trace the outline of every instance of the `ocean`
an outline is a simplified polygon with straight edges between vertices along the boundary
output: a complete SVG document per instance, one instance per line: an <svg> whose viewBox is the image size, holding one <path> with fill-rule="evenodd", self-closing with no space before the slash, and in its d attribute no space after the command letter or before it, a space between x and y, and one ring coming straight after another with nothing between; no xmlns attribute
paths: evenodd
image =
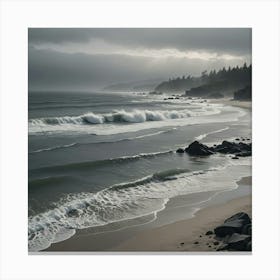
<svg viewBox="0 0 280 280"><path fill-rule="evenodd" d="M148 216L152 220L156 219L158 213L163 210L171 198L197 193L232 190L238 187L236 182L242 177L251 175L251 157L242 158L235 160L229 155L216 154L208 157L191 157L186 154L176 154L176 149L187 146L195 140L211 145L238 138L251 142L251 111L202 99L175 98L170 95L135 94L137 93L29 92L28 146L28 239L29 251L38 251L46 249L53 243L68 239L80 229L107 227L119 223L124 226L126 221Z"/></svg>

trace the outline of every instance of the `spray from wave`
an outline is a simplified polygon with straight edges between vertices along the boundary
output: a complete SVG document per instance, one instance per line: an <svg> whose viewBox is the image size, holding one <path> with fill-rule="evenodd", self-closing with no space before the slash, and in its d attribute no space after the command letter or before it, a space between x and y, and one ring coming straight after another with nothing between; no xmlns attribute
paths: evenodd
<svg viewBox="0 0 280 280"><path fill-rule="evenodd" d="M169 111L161 111L139 110L135 110L130 112L123 110L116 110L111 113L105 114L97 114L90 112L77 116L68 116L47 118L31 119L29 122L30 125L57 125L72 124L73 125L90 124L119 123L140 123L150 121L163 121L169 119L176 119L190 117L191 115L188 110L176 111L177 110Z"/></svg>

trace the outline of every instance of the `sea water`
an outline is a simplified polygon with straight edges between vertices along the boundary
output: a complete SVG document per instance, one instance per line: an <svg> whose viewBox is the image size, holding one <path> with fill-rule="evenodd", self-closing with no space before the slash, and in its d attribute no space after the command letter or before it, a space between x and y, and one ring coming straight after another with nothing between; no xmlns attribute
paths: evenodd
<svg viewBox="0 0 280 280"><path fill-rule="evenodd" d="M243 176L250 175L251 167L250 157L234 161L230 156L217 154L209 157L191 157L186 154L175 154L176 148L185 147L193 141L198 140L210 145L224 141L242 137L251 138L251 115L248 110L211 102L203 99L168 99L163 95L156 96L130 93L32 92L29 96L29 158L29 192L28 242L30 251L38 251L49 247L52 243L61 241L70 237L79 229L96 227L157 213L163 209L170 198L200 192L229 190L236 187L236 181Z"/></svg>

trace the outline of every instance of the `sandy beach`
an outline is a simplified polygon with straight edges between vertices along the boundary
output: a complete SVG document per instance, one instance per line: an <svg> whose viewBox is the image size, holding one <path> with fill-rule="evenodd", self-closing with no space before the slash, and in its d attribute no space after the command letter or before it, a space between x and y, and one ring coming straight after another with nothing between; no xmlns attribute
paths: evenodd
<svg viewBox="0 0 280 280"><path fill-rule="evenodd" d="M217 226L223 223L225 219L238 212L243 211L247 213L251 216L251 177L243 177L238 183L239 187L237 189L220 193L204 193L187 198L185 197L178 197L171 201L164 211L158 213L158 217L156 221L145 223L145 218L143 218L143 224L137 225L133 225L132 221L130 226L119 229L111 230L98 233L88 229L79 231L71 238L67 240L53 244L45 250L45 253L62 252L62 251L73 252L123 252L137 252L141 251L162 253L167 252L188 252L203 251L208 252L215 251L218 246L212 244L214 243L213 235L207 236L205 234L208 230L212 230ZM187 199L193 200L206 200L202 203L197 205L202 208L196 212L193 217L187 216L185 213L190 210L189 206L183 207L173 207L181 199L187 203ZM160 226L160 222L164 224ZM193 243L198 242L198 244Z"/></svg>
<svg viewBox="0 0 280 280"><path fill-rule="evenodd" d="M212 99L208 101L211 103L216 103L238 107L245 109L252 109L252 101L243 101L228 99L222 98L220 99Z"/></svg>
<svg viewBox="0 0 280 280"><path fill-rule="evenodd" d="M243 211L251 215L251 196L248 196L236 199L224 204L206 208L197 212L194 218L189 219L170 224L162 227L146 231L112 249L118 251L187 251L191 252L198 251L216 251L217 246L212 244L217 240L213 240L213 235L204 235L208 230L212 230L217 226L223 223L225 219L238 212Z"/></svg>

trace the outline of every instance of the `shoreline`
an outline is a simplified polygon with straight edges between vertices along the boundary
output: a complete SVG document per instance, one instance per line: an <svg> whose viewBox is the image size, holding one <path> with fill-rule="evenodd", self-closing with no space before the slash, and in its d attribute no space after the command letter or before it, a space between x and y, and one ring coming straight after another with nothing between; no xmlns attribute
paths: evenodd
<svg viewBox="0 0 280 280"><path fill-rule="evenodd" d="M225 218L240 211L244 211L251 214L251 176L241 178L237 183L238 188L229 191L206 194L198 194L207 197L206 201L197 204L202 207L186 205L179 207L173 207L167 206L166 209L158 213L156 221L145 221L143 216L143 224L137 224L122 228L100 233L93 232L91 228L77 231L74 236L61 242L55 243L43 251L37 252L29 252L29 254L52 254L64 252L82 252L89 252L98 254L104 252L118 252L122 253L131 252L180 252L184 251L189 252L208 252L215 251L214 248L209 248L206 244L209 240L205 236L205 232L222 223ZM178 197L170 200L171 205L176 203L184 197ZM196 209L192 215L187 213L192 209ZM192 244L199 240L199 245ZM200 234L204 238L198 238ZM172 220L175 216L177 220Z"/></svg>
<svg viewBox="0 0 280 280"><path fill-rule="evenodd" d="M220 99L208 99L208 102L211 103L215 103L227 105L235 107L237 107L245 109L252 110L252 101L245 101L235 100L222 98Z"/></svg>
<svg viewBox="0 0 280 280"><path fill-rule="evenodd" d="M154 229L142 233L112 249L112 251L151 251L155 252L160 251L176 252L176 251L199 252L207 252L216 251L217 247L213 246L213 236L208 236L204 234L209 230L213 230L217 226L223 223L224 220L235 213L243 211L249 213L251 216L251 195L232 200L226 203L201 209L197 212L193 218L180 221Z"/></svg>
<svg viewBox="0 0 280 280"><path fill-rule="evenodd" d="M193 220L202 210L218 206L231 201L240 199L240 196L250 196L248 190L244 192L240 187L240 183L244 178L236 182L238 185L237 189L219 192L217 191L197 193L189 195L175 197L170 199L162 211L138 218L115 223L93 228L78 229L73 236L65 240L56 243L52 243L49 247L36 253L40 254L44 253L67 252L90 252L94 253L126 251L143 251L147 252L152 251L191 251L191 245L189 248L180 246L176 249L174 246L158 249L152 246L146 248L141 245L142 249L130 243L135 238L141 238L135 243L145 243L145 237L143 241L140 236L146 232L152 232L172 225L180 222ZM230 105L248 109L251 109L251 102L249 107L240 106L243 102L236 101L233 105L231 100L224 100L214 99L208 102L215 103L221 103L225 105ZM203 249L195 248L195 251L203 251ZM183 241L179 243L188 244ZM32 254L36 252L28 252ZM210 251L207 247L208 253Z"/></svg>

